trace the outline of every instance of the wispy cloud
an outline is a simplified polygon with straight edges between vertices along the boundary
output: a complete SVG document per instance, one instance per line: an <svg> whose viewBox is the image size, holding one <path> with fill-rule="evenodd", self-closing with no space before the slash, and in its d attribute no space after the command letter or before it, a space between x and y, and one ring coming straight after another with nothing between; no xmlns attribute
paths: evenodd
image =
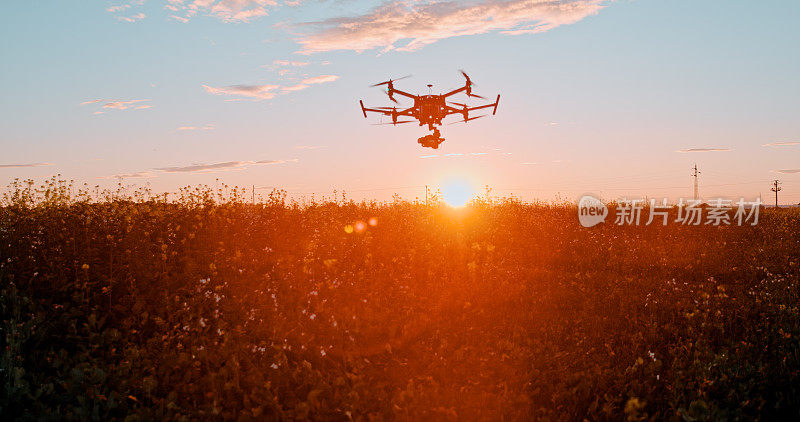
<svg viewBox="0 0 800 422"><path fill-rule="evenodd" d="M316 77L307 78L302 81L302 84L310 85L311 84L321 84L333 82L339 79L339 76L335 75L321 75Z"/></svg>
<svg viewBox="0 0 800 422"><path fill-rule="evenodd" d="M250 164L263 165L281 164L288 163L295 163L299 161L296 159L289 159L287 160L262 160L253 162Z"/></svg>
<svg viewBox="0 0 800 422"><path fill-rule="evenodd" d="M300 145L293 147L293 149L298 150L314 150L326 148L326 146L312 145Z"/></svg>
<svg viewBox="0 0 800 422"><path fill-rule="evenodd" d="M780 170L773 170L772 172L776 173L785 174L793 174L800 173L800 169L784 169Z"/></svg>
<svg viewBox="0 0 800 422"><path fill-rule="evenodd" d="M214 130L215 126L211 124L206 124L208 125L200 126L181 126L176 129L179 131L192 131L201 130L205 131Z"/></svg>
<svg viewBox="0 0 800 422"><path fill-rule="evenodd" d="M122 4L124 5L119 5L111 6L106 9L107 12L111 12L111 13L124 11L125 10L131 7L131 5L127 4Z"/></svg>
<svg viewBox="0 0 800 422"><path fill-rule="evenodd" d="M277 5L277 2L273 0L167 0L168 4L164 8L183 16L174 15L174 18L185 22L186 20L199 15L205 15L215 17L225 22L248 22L257 17L268 16L268 8Z"/></svg>
<svg viewBox="0 0 800 422"><path fill-rule="evenodd" d="M103 109L123 110L132 109L145 109L152 108L152 105L148 104L139 104L141 103L150 101L149 99L135 100L111 100L95 99L82 102L81 105L87 105L104 103L101 107ZM95 114L103 114L105 111L95 111Z"/></svg>
<svg viewBox="0 0 800 422"><path fill-rule="evenodd" d="M311 63L303 61L278 60L275 60L273 63L274 66L281 66L302 67L307 66Z"/></svg>
<svg viewBox="0 0 800 422"><path fill-rule="evenodd" d="M148 100L132 100L128 101L116 101L107 103L103 105L103 108L109 108L114 109L123 110L134 107L133 104L134 104Z"/></svg>
<svg viewBox="0 0 800 422"><path fill-rule="evenodd" d="M171 173L181 173L204 172L224 169L228 169L245 166L250 162L242 161L231 161L227 162L224 162L212 164L200 164L185 166L180 166L157 168L155 170Z"/></svg>
<svg viewBox="0 0 800 422"><path fill-rule="evenodd" d="M287 86L282 88L281 90L286 93L293 92L301 91L306 89L310 87L309 85L301 84L296 84L298 85Z"/></svg>
<svg viewBox="0 0 800 422"><path fill-rule="evenodd" d="M255 101L273 98L280 93L290 93L304 90L313 85L328 83L338 80L340 76L334 75L322 75L311 77L304 79L299 83L292 85L282 86L273 84L265 85L237 85L218 88L205 85L203 86L207 92L217 95L227 95L251 99Z"/></svg>
<svg viewBox="0 0 800 422"><path fill-rule="evenodd" d="M452 37L497 32L509 35L544 32L561 25L572 24L599 12L604 6L605 0L490 0L468 1L453 0L449 1L401 1L391 0L360 16L334 18L299 25L300 29L307 28L310 32L302 34L297 41L302 45L301 53L312 53L336 50L349 50L362 51L374 49L412 51L440 40Z"/></svg>
<svg viewBox="0 0 800 422"><path fill-rule="evenodd" d="M723 152L732 151L728 148L688 148L690 149L677 150L676 152L682 153L703 152Z"/></svg>
<svg viewBox="0 0 800 422"><path fill-rule="evenodd" d="M201 173L245 168L245 167L253 165L272 165L297 162L297 159L292 159L288 160L271 160L249 161L231 161L209 164L195 164L187 166L180 166L156 168L155 170L168 173Z"/></svg>
<svg viewBox="0 0 800 422"><path fill-rule="evenodd" d="M279 85L236 85L224 87L212 87L207 85L203 85L203 88L208 92L215 95L228 95L249 98L256 100L273 99L277 93L272 92L281 87Z"/></svg>
<svg viewBox="0 0 800 422"><path fill-rule="evenodd" d="M136 172L132 173L126 173L100 177L100 179L124 179L143 178L147 178L156 177L156 175L150 172Z"/></svg>
<svg viewBox="0 0 800 422"><path fill-rule="evenodd" d="M790 141L786 142L773 142L765 144L761 145L765 147L774 146L787 146L800 145L800 141Z"/></svg>
<svg viewBox="0 0 800 422"><path fill-rule="evenodd" d="M0 168L27 168L34 167L51 166L54 164L50 163L41 162L37 163L31 163L9 164L0 164Z"/></svg>
<svg viewBox="0 0 800 422"><path fill-rule="evenodd" d="M144 19L147 15L144 13L139 13L129 16L118 16L117 19L121 21L128 22L136 22L136 21Z"/></svg>
<svg viewBox="0 0 800 422"><path fill-rule="evenodd" d="M472 152L468 153L448 153L440 155L438 154L427 155L419 156L420 159L443 158L466 157L482 157L488 155L488 152Z"/></svg>

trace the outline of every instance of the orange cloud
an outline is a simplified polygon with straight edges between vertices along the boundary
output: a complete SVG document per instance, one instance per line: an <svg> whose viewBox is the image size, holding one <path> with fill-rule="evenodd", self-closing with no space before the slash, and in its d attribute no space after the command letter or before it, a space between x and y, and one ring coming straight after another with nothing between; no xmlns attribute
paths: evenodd
<svg viewBox="0 0 800 422"><path fill-rule="evenodd" d="M678 152L682 153L701 152L727 152L731 150L728 148L688 148L690 149L686 149L675 151Z"/></svg>
<svg viewBox="0 0 800 422"><path fill-rule="evenodd" d="M118 17L117 19L121 21L128 22L134 22L145 18L146 14L142 13L138 13L127 17Z"/></svg>
<svg viewBox="0 0 800 422"><path fill-rule="evenodd" d="M306 54L336 50L349 50L362 51L374 49L412 51L442 39L458 36L481 34L498 31L504 34L512 35L547 31L558 26L575 23L600 11L604 6L605 0L510 0L454 1L420 2L390 1L361 16L335 18L305 24L300 27L311 28L311 32L301 36L298 40L302 47L300 53Z"/></svg>
<svg viewBox="0 0 800 422"><path fill-rule="evenodd" d="M52 164L53 163L48 163L40 162L38 163L32 163L10 164L0 164L0 168L23 168L32 167L51 166Z"/></svg>
<svg viewBox="0 0 800 422"><path fill-rule="evenodd" d="M203 88L208 92L215 95L230 95L249 98L256 100L271 99L275 97L276 93L271 92L281 87L277 85L237 85L224 87L220 88L203 85Z"/></svg>
<svg viewBox="0 0 800 422"><path fill-rule="evenodd" d="M310 87L311 85L329 83L338 80L339 76L333 75L322 75L304 79L301 83L288 86L270 85L238 85L219 88L203 85L207 92L217 95L227 95L250 98L254 100L272 99L280 93L290 93L304 90ZM245 98L236 98L225 101L242 100Z"/></svg>
<svg viewBox="0 0 800 422"><path fill-rule="evenodd" d="M309 88L309 85L302 84L298 84L296 85L284 87L282 89L283 92L295 92L303 90Z"/></svg>
<svg viewBox="0 0 800 422"><path fill-rule="evenodd" d="M148 100L131 100L129 101L115 101L104 104L102 108L109 108L113 109L124 110L133 107L137 109L153 107L148 105L134 107L133 104L145 101L150 101Z"/></svg>
<svg viewBox="0 0 800 422"><path fill-rule="evenodd" d="M783 142L773 142L761 145L765 147L770 146L791 146L800 145L800 142L794 141L787 141Z"/></svg>
<svg viewBox="0 0 800 422"><path fill-rule="evenodd" d="M137 105L137 103L145 102L149 102L149 99L137 100L129 100L125 101L121 100L112 100L96 99L82 102L81 105L99 104L105 102L102 106L103 109L125 110L130 109L145 109L152 108L152 105L147 104ZM95 111L94 114L103 114L103 111Z"/></svg>
<svg viewBox="0 0 800 422"><path fill-rule="evenodd" d="M339 76L333 75L321 75L305 79L301 82L304 84L321 84L326 83L333 82L339 79Z"/></svg>
<svg viewBox="0 0 800 422"><path fill-rule="evenodd" d="M99 177L102 179L120 179L141 178L148 178L155 177L155 175L149 172L135 172L133 173L119 174L108 176Z"/></svg>
<svg viewBox="0 0 800 422"><path fill-rule="evenodd" d="M309 65L311 63L307 62L294 61L286 60L276 60L272 63L276 66L284 66L301 67Z"/></svg>
<svg viewBox="0 0 800 422"><path fill-rule="evenodd" d="M272 6L276 6L277 2L273 0L168 0L167 10L178 11L184 12L184 16L174 16L172 18L185 22L190 18L200 13L215 17L227 22L248 22L252 19L268 15L267 8Z"/></svg>
<svg viewBox="0 0 800 422"><path fill-rule="evenodd" d="M240 168L244 168L253 165L270 165L290 163L294 163L298 161L297 159L291 159L289 160L271 160L249 161L232 161L209 164L195 164L187 166L179 166L158 168L154 169L156 170L168 173L200 173L220 171L230 170Z"/></svg>
<svg viewBox="0 0 800 422"><path fill-rule="evenodd" d="M200 126L181 126L176 129L179 131L189 131L202 130L206 131L215 129L215 126L211 124L206 124L208 125Z"/></svg>

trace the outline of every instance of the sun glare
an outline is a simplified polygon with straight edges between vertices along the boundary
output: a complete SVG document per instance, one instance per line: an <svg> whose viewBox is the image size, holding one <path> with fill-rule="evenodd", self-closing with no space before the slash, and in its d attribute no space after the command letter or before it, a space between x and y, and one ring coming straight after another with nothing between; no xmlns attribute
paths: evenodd
<svg viewBox="0 0 800 422"><path fill-rule="evenodd" d="M474 191L471 185L467 182L463 180L458 180L449 182L442 186L441 191L444 201L449 205L455 207L461 207L467 204L467 202L474 196Z"/></svg>

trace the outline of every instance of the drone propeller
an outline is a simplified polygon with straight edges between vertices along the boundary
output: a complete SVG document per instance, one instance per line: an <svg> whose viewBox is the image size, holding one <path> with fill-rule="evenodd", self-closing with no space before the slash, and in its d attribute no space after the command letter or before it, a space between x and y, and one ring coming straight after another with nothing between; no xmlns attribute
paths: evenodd
<svg viewBox="0 0 800 422"><path fill-rule="evenodd" d="M487 99L484 97L476 94L472 94L471 92L471 88L476 85L471 81L471 79L466 73L464 70L460 70L460 73L464 76L466 80L467 90L466 92L468 97L473 97L483 99Z"/></svg>
<svg viewBox="0 0 800 422"><path fill-rule="evenodd" d="M481 115L479 116L471 117L467 119L454 122L450 123L450 125L458 123L466 123L469 121L477 119L484 117L486 117L486 115Z"/></svg>
<svg viewBox="0 0 800 422"><path fill-rule="evenodd" d="M460 70L460 73L464 76L466 80L468 85L472 85L473 84L470 78L466 73L464 70Z"/></svg>
<svg viewBox="0 0 800 422"><path fill-rule="evenodd" d="M463 108L467 108L468 106L466 104L455 102L450 102L450 104L456 105Z"/></svg>
<svg viewBox="0 0 800 422"><path fill-rule="evenodd" d="M370 87L374 87L391 84L391 83L405 79L410 77L413 75L406 75L406 76L399 78L394 79L390 79L387 81L381 82L370 86Z"/></svg>

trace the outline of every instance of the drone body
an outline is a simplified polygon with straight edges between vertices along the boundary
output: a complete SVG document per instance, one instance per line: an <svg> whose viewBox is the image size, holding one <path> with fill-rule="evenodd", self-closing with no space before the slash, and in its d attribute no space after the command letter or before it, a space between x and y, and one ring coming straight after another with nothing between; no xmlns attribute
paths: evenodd
<svg viewBox="0 0 800 422"><path fill-rule="evenodd" d="M464 92L468 97L485 98L472 93L472 81L465 72L461 71L462 75L467 79L464 86L455 90L439 95L416 95L394 88L394 82L403 78L381 82L372 87L386 85L389 98L395 103L399 103L395 95L405 97L413 100L413 106L407 108L387 107L365 108L362 100L361 103L362 113L366 119L368 112L376 112L384 115L391 116L393 125L418 122L419 126L427 126L432 133L418 139L418 143L425 147L436 149L444 141L437 127L442 125L442 120L451 115L457 114L462 116L463 120L457 121L465 123L486 116L484 115L469 117L470 112L483 109L493 108L493 115L496 114L500 96L498 95L495 103L473 107L463 103L448 102L447 99L452 96ZM412 120L398 120L399 116L414 119ZM428 84L429 89L433 86Z"/></svg>

